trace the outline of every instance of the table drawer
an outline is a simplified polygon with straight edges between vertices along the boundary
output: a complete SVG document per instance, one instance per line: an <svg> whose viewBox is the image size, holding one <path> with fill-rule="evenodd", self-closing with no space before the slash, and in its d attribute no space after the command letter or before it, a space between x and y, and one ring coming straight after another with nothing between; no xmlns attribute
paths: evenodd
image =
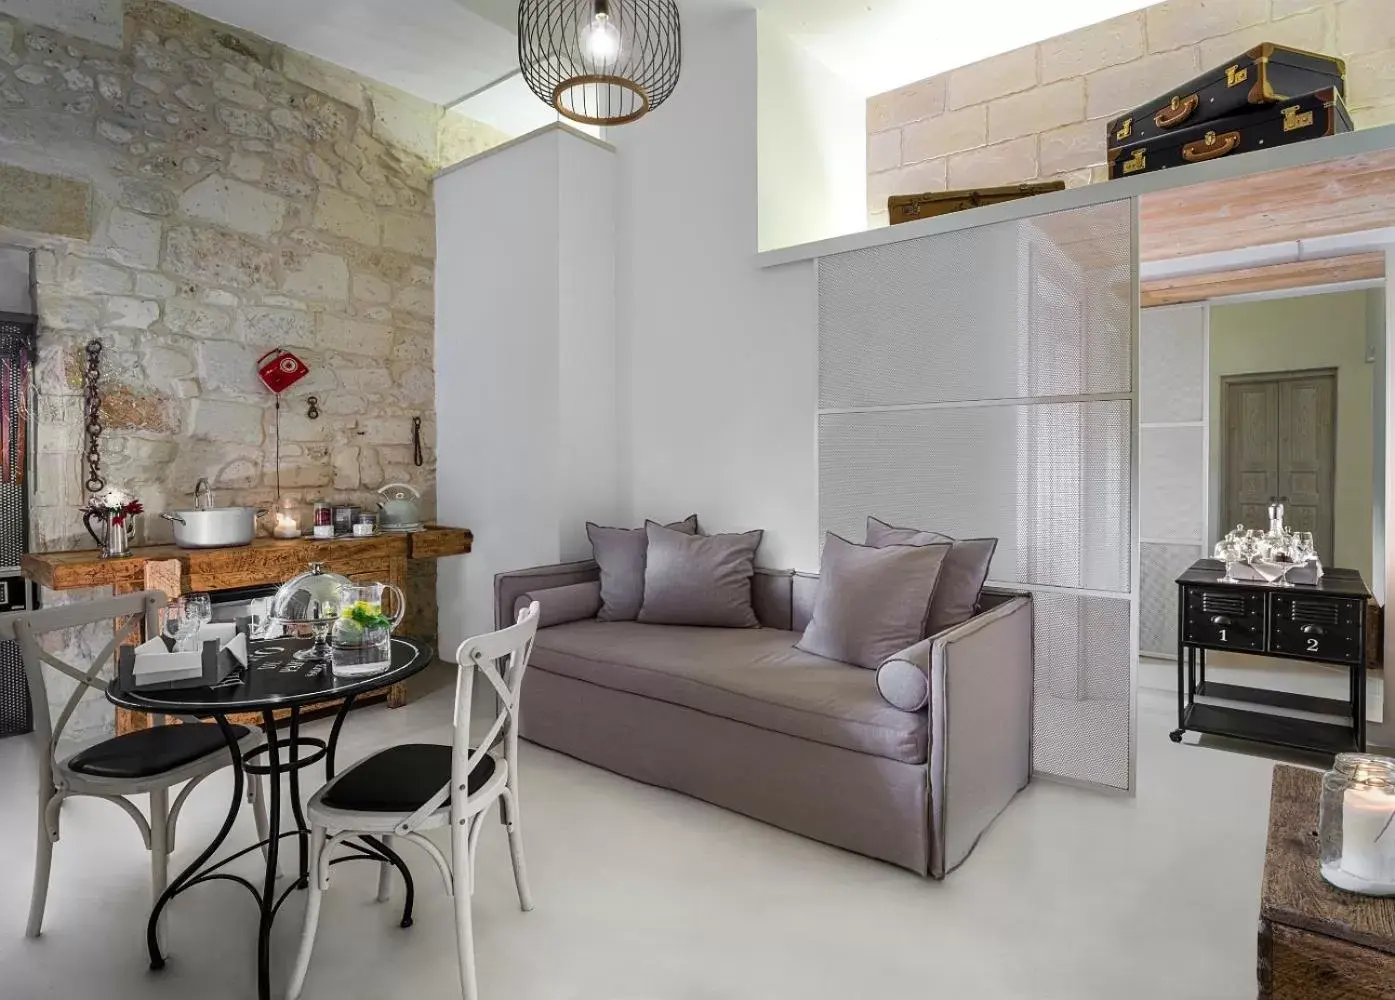
<svg viewBox="0 0 1395 1000"><path fill-rule="evenodd" d="M1269 629L1269 648L1273 653L1356 664L1362 660L1362 626L1366 602L1356 599L1341 599L1289 593L1274 593L1271 598L1272 604Z"/></svg>
<svg viewBox="0 0 1395 1000"><path fill-rule="evenodd" d="M1265 632L1264 594L1230 590L1199 588L1187 589L1184 625L1185 642L1199 645L1248 651L1259 651L1264 648Z"/></svg>

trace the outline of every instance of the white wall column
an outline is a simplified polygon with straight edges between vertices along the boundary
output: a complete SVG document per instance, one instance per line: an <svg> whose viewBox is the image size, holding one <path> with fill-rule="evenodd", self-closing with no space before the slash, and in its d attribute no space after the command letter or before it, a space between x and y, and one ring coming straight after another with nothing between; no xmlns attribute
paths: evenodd
<svg viewBox="0 0 1395 1000"><path fill-rule="evenodd" d="M477 537L469 558L441 562L438 593L442 650L448 653L461 639L493 628L493 579L498 572L590 556L583 523L589 519L612 523L618 513L615 314L615 155L611 147L561 126L550 126L462 163L436 178L436 386L438 427L438 511L443 522L469 525Z"/></svg>

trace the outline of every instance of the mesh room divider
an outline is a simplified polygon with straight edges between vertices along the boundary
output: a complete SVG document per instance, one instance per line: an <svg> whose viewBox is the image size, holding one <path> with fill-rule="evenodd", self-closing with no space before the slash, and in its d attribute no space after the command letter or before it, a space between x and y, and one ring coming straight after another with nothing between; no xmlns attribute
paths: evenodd
<svg viewBox="0 0 1395 1000"><path fill-rule="evenodd" d="M1041 774L1131 790L1137 613L1135 320L1137 295L1133 205L1122 201L882 245L820 259L818 280L820 341L819 458L821 524L826 529L858 541L868 514L898 524L966 537L998 537L990 582L1032 592L1035 605L1034 769Z"/></svg>
<svg viewBox="0 0 1395 1000"><path fill-rule="evenodd" d="M1139 324L1139 387L1140 635L1140 652L1170 659L1177 655L1177 576L1207 552L1209 433L1209 351L1207 307L1203 304L1144 309Z"/></svg>

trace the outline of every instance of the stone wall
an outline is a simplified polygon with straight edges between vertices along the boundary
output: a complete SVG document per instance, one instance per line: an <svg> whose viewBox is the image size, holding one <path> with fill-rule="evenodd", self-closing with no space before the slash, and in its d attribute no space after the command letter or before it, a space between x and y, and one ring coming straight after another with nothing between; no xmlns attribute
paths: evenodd
<svg viewBox="0 0 1395 1000"><path fill-rule="evenodd" d="M1061 178L1073 187L1106 179L1105 121L1264 41L1342 56L1348 63L1347 98L1357 128L1395 122L1395 4L1390 0L1168 0L1148 8L935 76L868 100L868 212L871 225L885 225L887 196Z"/></svg>
<svg viewBox="0 0 1395 1000"><path fill-rule="evenodd" d="M103 464L107 481L134 491L152 512L186 505L197 478L209 477L221 502L267 505L277 498L275 409L253 366L271 347L286 346L308 361L312 374L287 393L280 414L281 493L368 501L385 482L409 482L421 487L434 507L433 220L431 176L444 162L504 141L504 135L433 105L247 33L154 0L127 0L121 48L97 19L87 38L58 31L74 4L54 4L50 27L2 14L44 9L32 0L0 0L0 242L35 247L40 340L33 543L38 550L90 545L75 509L82 501L80 359L85 342L99 336L105 348ZM434 629L434 585L430 574L414 581L411 601ZM426 464L413 465L411 418L422 417ZM147 515L141 528L147 542L168 539L165 522ZM78 721L78 729L110 718L99 704ZM308 420L306 396L318 396L322 417ZM91 0L105 12L113 0Z"/></svg>

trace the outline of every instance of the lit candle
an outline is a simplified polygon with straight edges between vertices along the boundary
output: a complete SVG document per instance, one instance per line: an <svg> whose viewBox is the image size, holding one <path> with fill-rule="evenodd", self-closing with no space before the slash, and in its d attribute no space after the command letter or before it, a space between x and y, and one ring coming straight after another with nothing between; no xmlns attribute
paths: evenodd
<svg viewBox="0 0 1395 1000"><path fill-rule="evenodd" d="M276 512L273 533L275 537L285 539L296 538L301 535L294 515L286 512Z"/></svg>
<svg viewBox="0 0 1395 1000"><path fill-rule="evenodd" d="M1369 788L1348 788L1343 794L1342 817L1342 845L1341 868L1347 873L1366 882L1395 886L1395 794L1382 787Z"/></svg>

